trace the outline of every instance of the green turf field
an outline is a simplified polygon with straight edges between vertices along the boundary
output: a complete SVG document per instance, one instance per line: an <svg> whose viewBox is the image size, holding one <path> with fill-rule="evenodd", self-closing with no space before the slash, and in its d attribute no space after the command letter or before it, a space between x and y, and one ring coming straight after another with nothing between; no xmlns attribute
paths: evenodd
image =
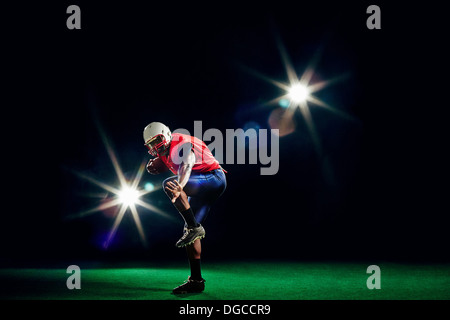
<svg viewBox="0 0 450 320"><path fill-rule="evenodd" d="M253 262L235 262L219 263L203 263L203 277L207 280L205 293L180 296L171 295L171 289L180 284L188 277L186 264L150 264L146 265L140 264L125 267L79 264L81 271L81 289L67 290L66 281L69 276L64 268L8 268L0 269L1 299L37 299L41 300L68 299L96 300L101 299L187 300L260 300L284 300L389 299L401 300L420 299L450 299L450 264L412 264L382 263L378 264L381 270L381 289L368 290L366 280L370 275L365 272L369 264L357 263Z"/></svg>

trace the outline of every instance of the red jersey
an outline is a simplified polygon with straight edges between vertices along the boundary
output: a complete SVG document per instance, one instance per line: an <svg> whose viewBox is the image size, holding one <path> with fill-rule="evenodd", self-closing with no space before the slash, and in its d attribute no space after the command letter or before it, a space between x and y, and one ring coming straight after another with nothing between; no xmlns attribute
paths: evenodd
<svg viewBox="0 0 450 320"><path fill-rule="evenodd" d="M195 163L192 169L192 172L208 172L217 169L221 167L218 161L214 157L212 153L203 141L195 137L178 133L173 133L168 155L161 155L159 157L174 174L178 174L178 169L181 164L181 160L184 152L193 151L195 155Z"/></svg>

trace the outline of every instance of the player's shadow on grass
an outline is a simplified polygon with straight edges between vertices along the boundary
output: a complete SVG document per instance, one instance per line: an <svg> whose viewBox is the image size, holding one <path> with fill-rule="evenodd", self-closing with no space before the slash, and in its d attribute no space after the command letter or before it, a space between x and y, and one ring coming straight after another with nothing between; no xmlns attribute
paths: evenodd
<svg viewBox="0 0 450 320"><path fill-rule="evenodd" d="M156 287L139 287L133 286L129 285L131 286L115 286L116 289L121 289L134 291L138 291L155 292L160 292L162 293L170 291L170 290L166 288Z"/></svg>
<svg viewBox="0 0 450 320"><path fill-rule="evenodd" d="M179 298L181 300L190 298L195 297L202 298L202 300L219 300L217 299L219 298L212 296L205 292L198 293L194 293L176 294L170 291L171 296Z"/></svg>
<svg viewBox="0 0 450 320"><path fill-rule="evenodd" d="M184 298L188 298L194 296L202 295L204 293L189 293L179 294L171 292L170 293L171 295L175 297L177 297L181 299Z"/></svg>
<svg viewBox="0 0 450 320"><path fill-rule="evenodd" d="M131 290L140 290L144 291L159 292L165 292L170 291L166 288L148 287L140 287L126 286L121 287L124 289ZM118 288L120 288L119 286Z"/></svg>

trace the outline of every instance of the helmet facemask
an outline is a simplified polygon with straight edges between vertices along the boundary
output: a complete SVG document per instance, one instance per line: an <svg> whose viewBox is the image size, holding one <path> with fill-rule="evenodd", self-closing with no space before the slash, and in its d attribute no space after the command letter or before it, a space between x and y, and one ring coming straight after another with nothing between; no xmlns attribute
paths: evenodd
<svg viewBox="0 0 450 320"><path fill-rule="evenodd" d="M155 157L160 155L161 154L167 149L170 142L168 142L163 134L159 134L154 137L146 143L145 142L145 146L150 150L148 152Z"/></svg>

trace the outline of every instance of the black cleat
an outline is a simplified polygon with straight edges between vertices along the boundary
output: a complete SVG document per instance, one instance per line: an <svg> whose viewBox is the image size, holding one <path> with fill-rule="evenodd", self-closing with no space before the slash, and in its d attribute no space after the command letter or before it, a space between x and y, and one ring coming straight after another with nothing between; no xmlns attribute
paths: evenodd
<svg viewBox="0 0 450 320"><path fill-rule="evenodd" d="M198 280L194 280L189 276L187 280L181 285L172 290L172 294L176 294L200 293L203 292L205 288L205 281L204 279Z"/></svg>
<svg viewBox="0 0 450 320"><path fill-rule="evenodd" d="M205 232L204 228L200 225L197 227L190 228L186 228L185 227L183 236L177 241L176 246L179 248L184 247L193 243L195 240L204 238L205 236Z"/></svg>

